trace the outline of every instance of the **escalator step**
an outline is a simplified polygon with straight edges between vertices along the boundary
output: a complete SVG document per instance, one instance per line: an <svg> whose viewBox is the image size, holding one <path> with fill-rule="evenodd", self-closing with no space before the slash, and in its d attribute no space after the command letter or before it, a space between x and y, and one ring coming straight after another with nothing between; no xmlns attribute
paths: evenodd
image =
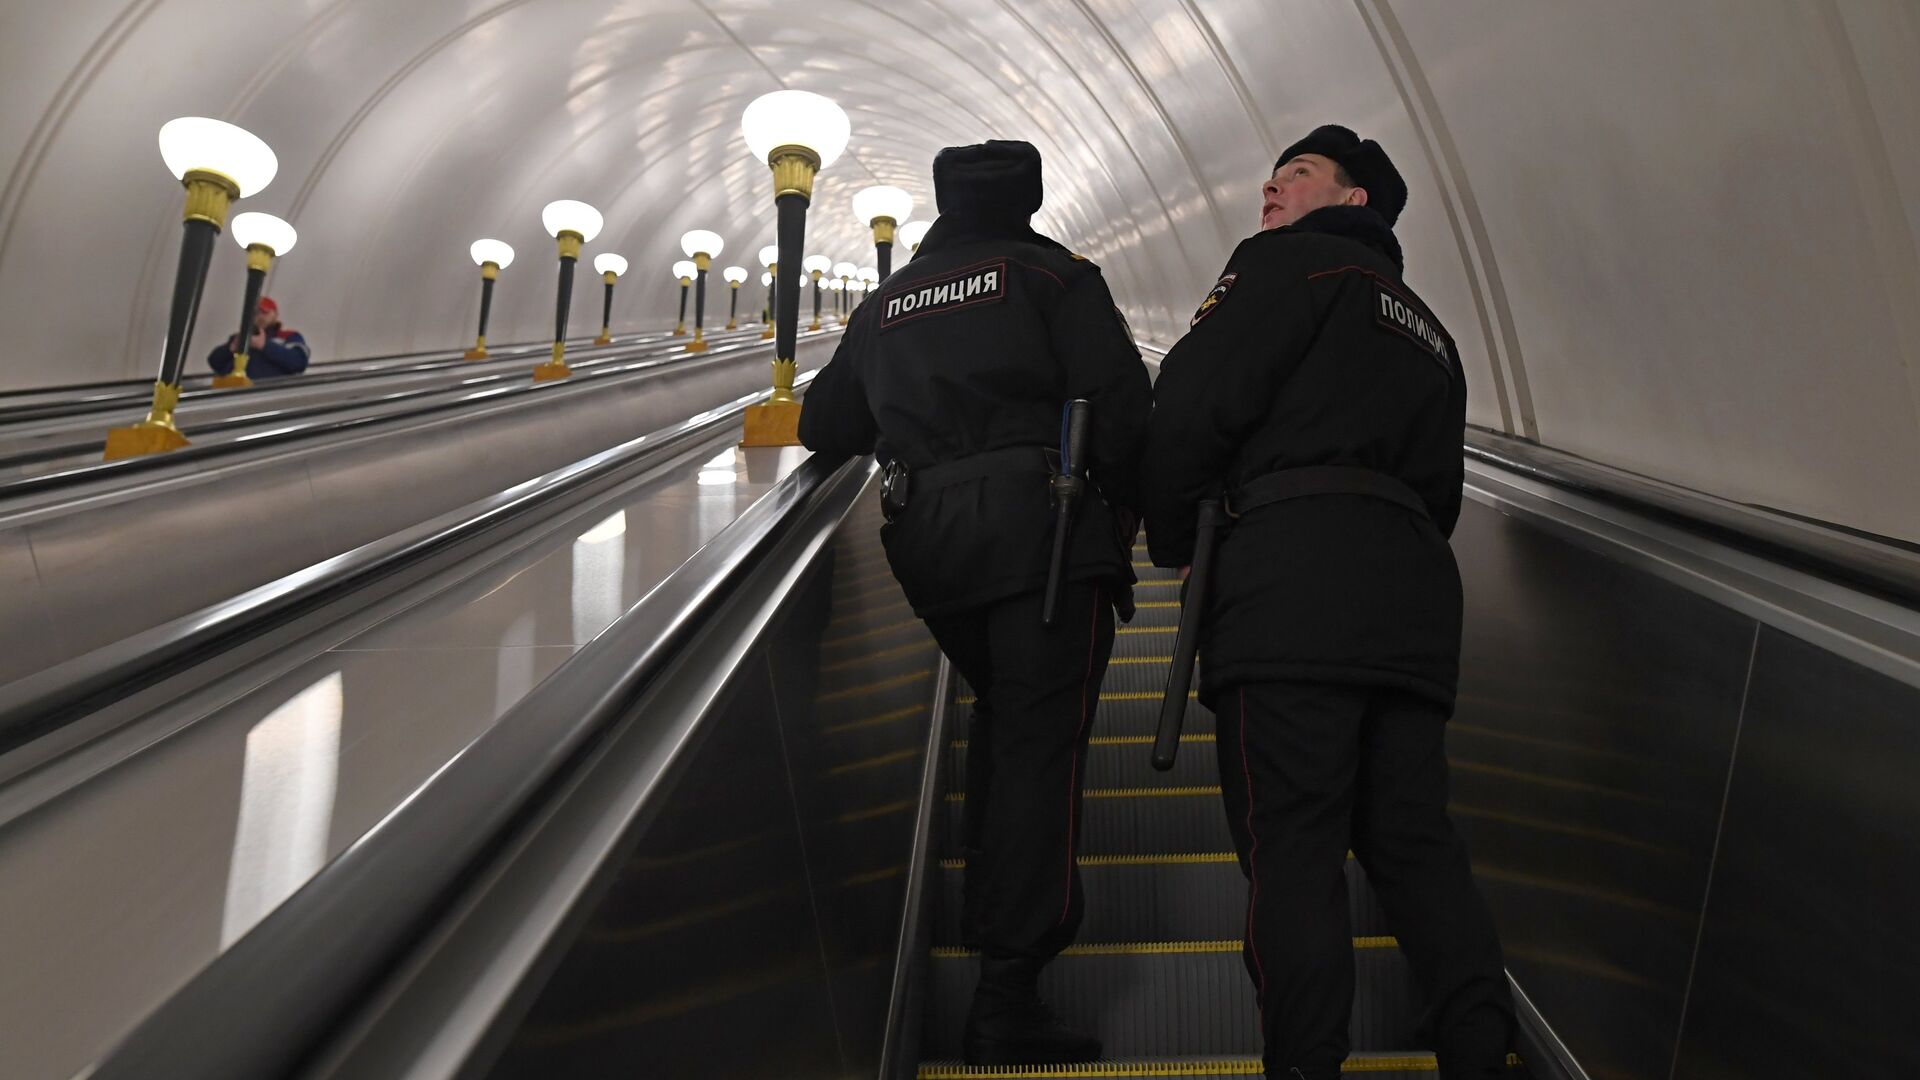
<svg viewBox="0 0 1920 1080"><path fill-rule="evenodd" d="M1081 877L1086 895L1085 915L1077 940L1081 943L1133 941L1220 940L1239 938L1244 933L1247 887L1233 853L1114 857L1081 859ZM1387 935L1387 925L1357 863L1349 859L1347 869L1352 933L1364 936ZM935 945L954 945L961 941L959 924L963 863L953 859L942 864L944 894L934 932Z"/></svg>
<svg viewBox="0 0 1920 1080"><path fill-rule="evenodd" d="M1085 793L1080 825L1080 854L1085 855L1208 852L1231 850L1233 846L1218 786L1156 786L1110 789L1089 787ZM948 794L947 834L943 853L950 858L961 855L962 799L958 792Z"/></svg>
<svg viewBox="0 0 1920 1080"><path fill-rule="evenodd" d="M917 1074L918 1080L973 1080L977 1078L1033 1078L1037 1080L1065 1080L1137 1077L1168 1077L1186 1080L1221 1080L1264 1076L1261 1060L1248 1057L1171 1057L1163 1058L1103 1061L1065 1065L994 1067L968 1066L956 1060L923 1062ZM1354 1053L1342 1066L1342 1074L1371 1076L1383 1080L1422 1080L1439 1075L1437 1061L1431 1053ZM1515 1069L1520 1062L1510 1055L1508 1069Z"/></svg>
<svg viewBox="0 0 1920 1080"><path fill-rule="evenodd" d="M1156 688L1150 692L1136 691L1111 692L1104 689L1090 729L1090 738L1107 737L1153 738L1157 733L1162 690ZM1196 701L1190 699L1182 729L1183 735L1211 735L1216 730L1213 714ZM957 737L967 734L973 698L969 692L958 700L952 730Z"/></svg>
<svg viewBox="0 0 1920 1080"><path fill-rule="evenodd" d="M1092 788L1171 786L1207 786L1218 784L1216 749L1212 733L1190 733L1183 736L1173 770L1163 773L1154 769L1151 762L1152 737L1147 735L1095 735L1090 738L1084 773L1085 784ZM947 757L948 791L962 791L970 745L966 739L958 739L951 744Z"/></svg>
<svg viewBox="0 0 1920 1080"><path fill-rule="evenodd" d="M1169 1055L1258 1055L1261 1044L1252 983L1242 962L1240 941L1081 945L1069 949L1042 972L1040 991L1067 1024L1098 1035L1114 1059ZM1414 1046L1415 994L1402 955L1389 938L1357 938L1355 956L1357 984L1350 1034L1355 1047L1378 1051ZM958 1057L961 1031L977 975L977 958L958 950L936 949L929 969L929 1026L922 1045L923 1060Z"/></svg>

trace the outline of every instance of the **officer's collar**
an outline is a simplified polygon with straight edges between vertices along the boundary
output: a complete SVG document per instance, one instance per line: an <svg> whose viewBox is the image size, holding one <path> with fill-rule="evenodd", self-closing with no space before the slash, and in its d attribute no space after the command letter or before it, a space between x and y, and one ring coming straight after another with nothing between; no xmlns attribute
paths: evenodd
<svg viewBox="0 0 1920 1080"><path fill-rule="evenodd" d="M1027 218L1001 218L978 215L944 214L937 218L922 240L915 256L936 253L944 249L982 241L1015 241L1066 251L1058 242L1033 230Z"/></svg>
<svg viewBox="0 0 1920 1080"><path fill-rule="evenodd" d="M1291 230L1331 234L1355 240L1379 251L1389 257L1397 268L1404 269L1402 249L1392 229L1378 212L1367 206L1338 205L1319 208L1310 212L1286 228Z"/></svg>

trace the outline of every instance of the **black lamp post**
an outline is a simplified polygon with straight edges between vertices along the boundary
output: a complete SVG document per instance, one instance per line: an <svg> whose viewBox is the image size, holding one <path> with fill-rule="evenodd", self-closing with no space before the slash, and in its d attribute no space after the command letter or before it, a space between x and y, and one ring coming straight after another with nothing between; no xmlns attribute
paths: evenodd
<svg viewBox="0 0 1920 1080"><path fill-rule="evenodd" d="M557 242L559 265L555 323L556 329L551 360L536 366L533 375L536 382L568 378L572 371L565 361L565 341L570 309L575 268L584 243L598 234L605 224L602 215L590 205L574 200L558 200L547 205L542 212L543 223Z"/></svg>
<svg viewBox="0 0 1920 1080"><path fill-rule="evenodd" d="M482 238L470 247L471 259L480 266L482 277L482 291L476 345L465 353L465 359L476 360L487 358L486 337L495 282L500 271L510 265L514 257L514 249L502 241Z"/></svg>
<svg viewBox="0 0 1920 1080"><path fill-rule="evenodd" d="M622 256L612 253L600 253L594 260L594 268L602 274L604 284L603 315L600 333L594 342L598 345L611 345L610 322L614 288L620 275L626 273L629 264Z"/></svg>
<svg viewBox="0 0 1920 1080"><path fill-rule="evenodd" d="M269 214L251 212L237 215L232 222L232 233L237 243L247 251L248 271L238 333L230 373L216 376L211 382L215 389L244 388L253 385L247 374L250 340L254 330L256 312L266 276L276 255L291 252L298 235L288 222Z"/></svg>
<svg viewBox="0 0 1920 1080"><path fill-rule="evenodd" d="M277 159L264 141L234 125L203 117L182 117L166 123L159 133L160 150L168 167L185 188L183 234L160 370L148 415L142 421L108 431L103 458L111 460L175 450L189 445L173 420L180 396L185 360L214 247L232 201L261 191L277 173Z"/></svg>
<svg viewBox="0 0 1920 1080"><path fill-rule="evenodd" d="M777 265L798 266L805 236L805 219L817 173L838 158L850 138L850 125L844 110L829 99L809 92L788 90L765 94L750 104L743 115L742 132L754 157L767 162L773 175L777 213ZM743 446L797 445L798 401L795 395L798 294L781 289L777 301L773 391L768 401L747 410Z"/></svg>

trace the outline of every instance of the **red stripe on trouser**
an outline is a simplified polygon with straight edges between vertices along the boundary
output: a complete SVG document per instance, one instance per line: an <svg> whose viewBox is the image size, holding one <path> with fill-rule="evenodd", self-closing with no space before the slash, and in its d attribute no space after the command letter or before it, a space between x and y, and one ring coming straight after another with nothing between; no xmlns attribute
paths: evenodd
<svg viewBox="0 0 1920 1080"><path fill-rule="evenodd" d="M1065 859L1066 872L1062 911L1055 927L1065 924L1070 913L1075 861L1075 837L1076 827L1075 798L1081 739L1085 733L1090 714L1087 691L1091 676L1098 635L1097 631L1101 612L1101 592L1097 585L1094 592L1087 661L1083 680L1079 723L1071 752L1071 765L1066 806L1068 821L1067 841Z"/></svg>
<svg viewBox="0 0 1920 1080"><path fill-rule="evenodd" d="M1254 829L1254 792L1246 741L1246 717L1244 687L1239 689L1240 721L1239 740L1247 797L1246 828L1249 839L1248 868L1251 885L1246 921L1246 945L1255 967L1263 1033L1266 1029L1267 999L1265 978L1255 939L1255 913L1259 896L1259 880L1257 870L1257 855L1259 840Z"/></svg>

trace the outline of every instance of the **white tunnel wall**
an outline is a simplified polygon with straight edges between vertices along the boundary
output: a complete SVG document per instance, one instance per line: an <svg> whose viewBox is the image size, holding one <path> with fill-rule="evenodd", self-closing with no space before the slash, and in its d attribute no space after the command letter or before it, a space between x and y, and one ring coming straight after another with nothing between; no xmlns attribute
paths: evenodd
<svg viewBox="0 0 1920 1080"><path fill-rule="evenodd" d="M847 205L853 190L879 181L908 187L931 214L930 158L940 146L992 137L1029 138L1046 156L1047 205L1035 223L1099 262L1140 338L1171 343L1257 214L1258 188L1278 150L1318 122L1345 122L1386 143L1413 192L1400 226L1409 274L1460 340L1475 422L1705 491L1920 541L1920 64L1920 17L1906 0L1680 0L1546 5L1497 0L848 0L805 8L756 0L248 0L78 0L59 6L0 0L0 161L11 162L0 196L0 389L149 375L157 363L178 242L179 190L159 162L154 132L176 114L216 115L256 131L278 151L281 173L263 194L235 206L287 215L302 235L268 286L320 359L466 345L477 317L478 275L464 253L471 239L497 235L518 252L499 284L490 338L502 342L551 334L554 254L538 211L551 198L584 198L607 215L577 280L570 332L590 335L601 313L591 254L617 250L634 264L616 295L616 328L658 327L672 320L678 289L666 272L686 228L715 228L729 243L716 265L750 265L741 309L756 312L762 295L752 253L773 238L770 181L737 134L745 103L783 85L836 97L854 120L851 151L818 180L807 249L869 264L871 243ZM189 359L191 371L237 321L243 258L222 240ZM724 322L727 296L714 275L708 325Z"/></svg>

